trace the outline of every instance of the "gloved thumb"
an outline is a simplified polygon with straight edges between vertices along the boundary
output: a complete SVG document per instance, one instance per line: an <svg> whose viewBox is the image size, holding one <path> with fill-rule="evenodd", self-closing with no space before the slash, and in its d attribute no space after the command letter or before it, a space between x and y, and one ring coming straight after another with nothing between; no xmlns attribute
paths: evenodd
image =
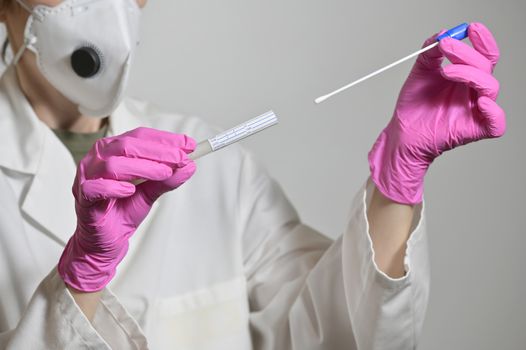
<svg viewBox="0 0 526 350"><path fill-rule="evenodd" d="M437 46L419 55L416 63L419 65L424 67L428 69L435 69L441 67L444 57L443 53L441 51L438 46ZM427 39L422 46L422 48L426 47L436 42L437 37L447 31L444 29L437 33Z"/></svg>

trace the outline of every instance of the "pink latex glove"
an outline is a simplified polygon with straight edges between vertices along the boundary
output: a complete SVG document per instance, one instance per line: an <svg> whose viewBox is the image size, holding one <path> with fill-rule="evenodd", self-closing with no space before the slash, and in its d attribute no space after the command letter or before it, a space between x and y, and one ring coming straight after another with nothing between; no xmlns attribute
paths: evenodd
<svg viewBox="0 0 526 350"><path fill-rule="evenodd" d="M499 58L499 49L490 31L481 23L472 23L468 30L468 36L474 48L456 39L447 38L442 40L438 46L420 55L400 93L392 119L380 135L369 154L369 162L372 179L382 194L394 201L406 204L416 204L422 201L424 177L428 168L434 159L447 150L478 140L503 136L506 128L505 113L495 102L499 91L499 83L492 74L494 68ZM426 40L424 46L431 44L444 31ZM452 64L441 67L445 55Z"/></svg>
<svg viewBox="0 0 526 350"><path fill-rule="evenodd" d="M138 128L118 136L99 139L79 165L73 187L73 192L76 202L77 228L67 244L58 264L58 270L65 283L79 291L90 292L101 290L108 284L115 274L117 266L128 251L128 241L150 210L155 200L164 193L177 188L190 178L195 171L195 163L186 156L193 151L196 145L192 138L182 135L146 128ZM129 181L138 179L148 180L136 186Z"/></svg>

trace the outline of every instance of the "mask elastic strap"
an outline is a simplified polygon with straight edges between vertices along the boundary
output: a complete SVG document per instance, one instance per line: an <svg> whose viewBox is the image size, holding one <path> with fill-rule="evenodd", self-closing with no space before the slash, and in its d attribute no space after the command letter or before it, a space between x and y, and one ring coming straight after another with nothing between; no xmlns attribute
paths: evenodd
<svg viewBox="0 0 526 350"><path fill-rule="evenodd" d="M33 7L29 6L25 1L26 0L16 0L16 1L19 5L33 16L40 20L42 19L42 15L37 12L34 11Z"/></svg>
<svg viewBox="0 0 526 350"><path fill-rule="evenodd" d="M33 10L29 5L24 2L26 1L20 0L16 0L19 4L21 6L27 11L32 14L33 14Z"/></svg>
<svg viewBox="0 0 526 350"><path fill-rule="evenodd" d="M33 36L32 37L24 39L24 43L23 44L16 53L13 59L10 64L10 66L16 66L16 65L20 60L23 54L28 47L28 46L36 44L37 38ZM34 12L32 8L23 0L16 0L19 5L23 8L30 13L30 15L38 19L42 18L38 14Z"/></svg>
<svg viewBox="0 0 526 350"><path fill-rule="evenodd" d="M12 61L11 61L10 65L15 66L20 60L23 54L27 48L28 46L33 45L36 43L37 39L36 37L33 37L25 39L23 44L19 49L15 55Z"/></svg>

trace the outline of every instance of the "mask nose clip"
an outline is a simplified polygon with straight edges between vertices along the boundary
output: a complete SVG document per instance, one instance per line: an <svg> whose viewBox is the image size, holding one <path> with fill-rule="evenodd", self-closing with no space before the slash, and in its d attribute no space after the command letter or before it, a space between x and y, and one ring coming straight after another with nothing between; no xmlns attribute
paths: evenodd
<svg viewBox="0 0 526 350"><path fill-rule="evenodd" d="M94 76L100 71L101 67L101 57L98 51L92 47L87 46L83 46L75 50L71 56L71 64L72 68L79 77L85 78L89 78Z"/></svg>

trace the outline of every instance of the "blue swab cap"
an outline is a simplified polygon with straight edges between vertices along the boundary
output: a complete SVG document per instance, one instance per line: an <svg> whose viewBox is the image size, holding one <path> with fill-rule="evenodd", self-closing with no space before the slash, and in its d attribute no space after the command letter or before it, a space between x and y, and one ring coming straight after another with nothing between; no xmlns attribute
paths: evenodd
<svg viewBox="0 0 526 350"><path fill-rule="evenodd" d="M447 37L450 37L458 40L462 40L466 38L468 35L468 30L469 24L467 23L463 23L451 29L450 29L441 35L437 37L437 41L439 41Z"/></svg>

